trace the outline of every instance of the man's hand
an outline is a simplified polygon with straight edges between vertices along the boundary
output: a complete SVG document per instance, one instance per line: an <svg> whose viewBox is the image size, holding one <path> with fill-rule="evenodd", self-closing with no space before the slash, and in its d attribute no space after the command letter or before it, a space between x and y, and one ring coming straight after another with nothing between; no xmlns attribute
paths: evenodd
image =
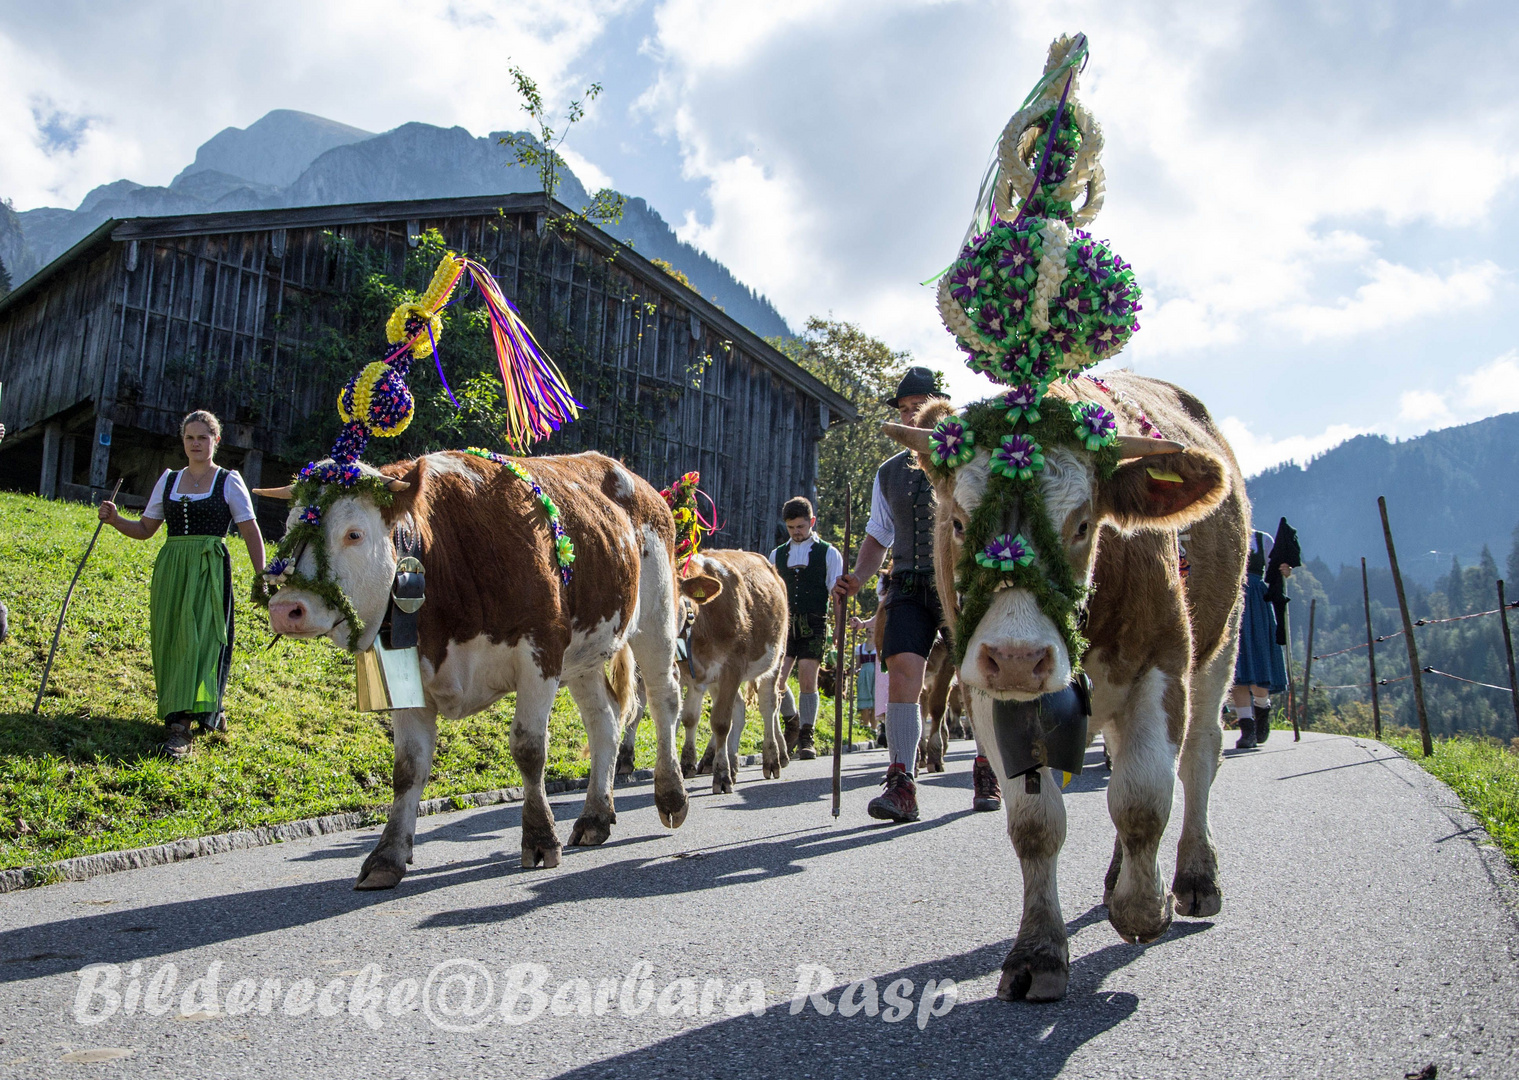
<svg viewBox="0 0 1519 1080"><path fill-rule="evenodd" d="M853 574L847 573L840 576L833 587L832 594L838 600L843 600L854 596L860 591L861 581Z"/></svg>
<svg viewBox="0 0 1519 1080"><path fill-rule="evenodd" d="M108 500L103 502L99 505L98 512L98 517L101 522L106 523L113 523L119 516L116 505L112 502Z"/></svg>

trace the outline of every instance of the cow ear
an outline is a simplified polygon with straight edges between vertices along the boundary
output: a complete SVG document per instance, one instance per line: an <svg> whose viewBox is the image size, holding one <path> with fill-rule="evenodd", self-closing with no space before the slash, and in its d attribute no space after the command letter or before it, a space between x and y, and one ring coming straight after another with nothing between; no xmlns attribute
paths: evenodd
<svg viewBox="0 0 1519 1080"><path fill-rule="evenodd" d="M714 577L698 573L680 579L680 590L682 594L700 604L705 604L716 598L722 591L722 583Z"/></svg>
<svg viewBox="0 0 1519 1080"><path fill-rule="evenodd" d="M1103 517L1125 533L1143 529L1165 529L1184 528L1208 516L1229 494L1232 484L1223 463L1214 453L1190 448L1176 452L1150 456L1123 464L1099 488L1099 504Z"/></svg>

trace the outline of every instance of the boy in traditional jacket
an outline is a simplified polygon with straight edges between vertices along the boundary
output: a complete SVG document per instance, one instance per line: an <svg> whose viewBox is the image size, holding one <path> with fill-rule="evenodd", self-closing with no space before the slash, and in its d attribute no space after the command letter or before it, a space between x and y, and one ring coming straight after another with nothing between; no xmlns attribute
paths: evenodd
<svg viewBox="0 0 1519 1080"><path fill-rule="evenodd" d="M790 538L769 555L786 584L789 612L789 620L786 656L780 677L784 687L795 665L801 689L798 705L800 728L796 755L801 759L816 758L814 730L819 707L818 672L826 651L830 594L844 569L840 551L814 534L816 520L811 502L802 496L788 500L781 511Z"/></svg>

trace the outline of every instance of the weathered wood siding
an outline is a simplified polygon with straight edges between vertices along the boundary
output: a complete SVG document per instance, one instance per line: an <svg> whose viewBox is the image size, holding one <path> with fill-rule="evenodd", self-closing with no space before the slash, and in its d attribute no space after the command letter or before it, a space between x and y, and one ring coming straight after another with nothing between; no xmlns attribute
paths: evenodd
<svg viewBox="0 0 1519 1080"><path fill-rule="evenodd" d="M467 210L405 218L371 213L359 221L324 220L311 210L223 215L216 219L155 219L122 223L103 253L58 276L39 296L0 314L0 377L6 384L3 418L14 429L34 425L88 400L117 427L173 437L180 417L194 408L211 408L227 423L229 445L261 450L270 462L293 464L291 446L308 438L312 427L335 433L338 421L332 403L343 377L310 362L311 338L333 322L333 299L349 286L350 271L331 233L383 255L389 268L399 271L416 233L436 228L450 246L485 260L587 408L538 452L597 450L617 456L658 487L697 469L726 526L714 544L762 550L775 543L781 503L794 494L815 495L816 451L827 408L808 377L681 285L589 228L569 240L543 229L541 208L507 212L472 201ZM419 363L413 379L435 377Z"/></svg>

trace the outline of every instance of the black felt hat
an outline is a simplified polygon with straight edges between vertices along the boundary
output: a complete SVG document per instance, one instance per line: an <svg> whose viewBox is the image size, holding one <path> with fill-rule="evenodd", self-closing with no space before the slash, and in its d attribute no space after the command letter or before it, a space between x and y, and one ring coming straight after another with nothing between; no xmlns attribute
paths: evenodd
<svg viewBox="0 0 1519 1080"><path fill-rule="evenodd" d="M915 366L908 369L899 383L894 396L886 399L884 403L891 408L897 408L899 399L916 395L925 395L931 398L948 398L940 386L940 374L925 367Z"/></svg>

